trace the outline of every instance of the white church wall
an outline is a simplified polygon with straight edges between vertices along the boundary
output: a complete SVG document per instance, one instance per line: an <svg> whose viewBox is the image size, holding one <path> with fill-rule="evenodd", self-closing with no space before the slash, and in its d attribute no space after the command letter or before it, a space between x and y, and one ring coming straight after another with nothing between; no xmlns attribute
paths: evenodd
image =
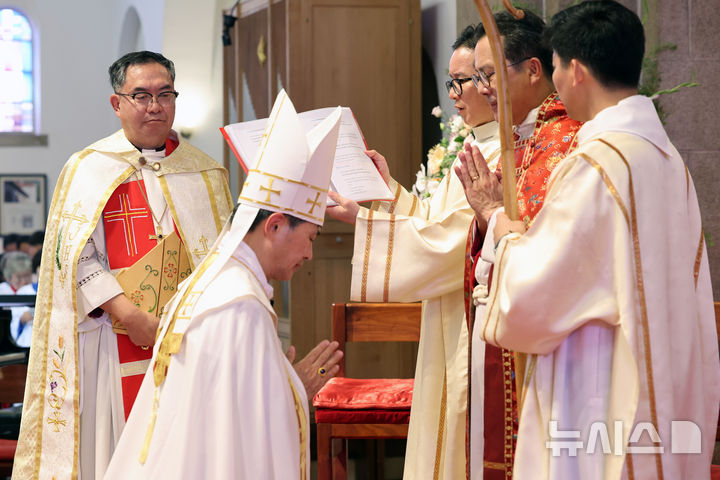
<svg viewBox="0 0 720 480"><path fill-rule="evenodd" d="M176 88L180 93L176 110L175 126L176 130L190 132L189 141L222 164L224 139L218 130L222 125L223 106L222 85L223 72L221 35L222 31L222 10L230 7L235 3L230 0L219 0L212 2L198 2L194 0L175 0L166 4L163 38L163 52L176 63Z"/></svg>
<svg viewBox="0 0 720 480"><path fill-rule="evenodd" d="M48 146L0 147L0 173L45 173L48 178L48 197L52 194L58 176L63 165L70 155L97 139L112 133L118 126L109 103L110 88L107 77L107 66L114 55L112 29L113 18L109 6L111 2L100 2L93 0L69 0L62 2L50 2L42 0L12 0L1 3L3 7L15 8L29 17L35 31L36 52L39 77L38 100L40 111L39 133L48 135Z"/></svg>

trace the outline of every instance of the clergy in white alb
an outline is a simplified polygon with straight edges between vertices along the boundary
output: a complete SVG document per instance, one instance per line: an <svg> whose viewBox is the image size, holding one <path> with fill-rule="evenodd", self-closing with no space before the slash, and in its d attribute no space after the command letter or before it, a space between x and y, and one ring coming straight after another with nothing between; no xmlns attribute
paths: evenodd
<svg viewBox="0 0 720 480"><path fill-rule="evenodd" d="M430 198L420 199L387 175L387 181L396 198L391 202L376 202L368 209L331 193L340 206L327 209L330 216L355 224L355 242L352 266L351 300L367 302L406 302L423 301L421 335L417 361L404 473L405 479L426 478L427 472L439 472L440 478L459 478L466 470L466 439L468 335L464 312L463 275L467 234L473 213L462 192L462 186L455 175L449 174L444 177ZM488 160L496 162L499 154L499 140L495 121L473 128L474 142ZM370 156L382 172L387 170L385 158L371 150Z"/></svg>
<svg viewBox="0 0 720 480"><path fill-rule="evenodd" d="M376 202L368 209L334 195L340 206L327 209L331 216L355 225L355 239L352 263L351 300L367 302L406 302L423 301L421 329L403 477L407 480L433 477L444 479L464 478L468 461L466 453L466 420L468 397L468 330L464 312L463 275L467 234L473 213L464 196L460 182L452 173L446 174L429 198L420 199L391 177L384 157L371 150L370 155L396 197L390 202ZM445 83L450 98L465 124L472 127L472 143L478 147L492 167L496 166L500 148L497 126L489 106L470 80L473 73L473 51L480 26L471 26L464 29L454 43L448 71L451 78ZM462 145L454 144L457 150L462 150Z"/></svg>
<svg viewBox="0 0 720 480"><path fill-rule="evenodd" d="M494 215L488 227L494 231L483 247L482 257L495 264L484 316L475 320L486 342L528 354L523 388L519 396L520 420L513 476L520 479L708 478L720 401L720 369L708 263L696 193L688 169L668 138L650 99L636 94L644 46L642 26L636 15L616 2L586 2L557 14L551 26L555 70L553 79L571 117L587 121L578 133L579 148L554 169L543 208L525 234L523 222L510 222L502 212Z"/></svg>
<svg viewBox="0 0 720 480"><path fill-rule="evenodd" d="M20 437L15 459L14 478L102 478L119 437L134 395L132 380L145 372L148 360L121 364L121 352L154 343L157 318L136 308L124 294L113 274L137 261L165 235L177 231L192 266L199 264L225 223L232 207L224 168L170 130L174 113L173 67L170 61L152 52L134 52L119 59L111 68L111 82L117 90L110 100L124 128L73 155L63 168L51 203L43 250ZM109 313L111 304L123 301L146 322L130 332L142 331L142 340L113 332ZM121 96L127 89L138 95Z"/></svg>
<svg viewBox="0 0 720 480"><path fill-rule="evenodd" d="M287 94L281 90L271 112L254 167L249 172L233 216L205 260L182 285L166 311L150 367L145 376L136 401L106 475L106 479L208 478L229 479L308 479L310 470L308 401L306 389L282 349L277 333L277 317L270 302L273 292L269 280L290 280L295 271L312 257L312 243L322 226L339 125L340 107L306 135ZM327 364L316 367L315 376L326 376Z"/></svg>

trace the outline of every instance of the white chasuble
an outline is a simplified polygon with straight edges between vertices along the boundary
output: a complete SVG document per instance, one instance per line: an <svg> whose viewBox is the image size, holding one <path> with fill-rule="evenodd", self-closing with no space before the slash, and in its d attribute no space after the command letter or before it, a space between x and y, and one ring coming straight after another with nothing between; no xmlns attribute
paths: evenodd
<svg viewBox="0 0 720 480"><path fill-rule="evenodd" d="M452 168L429 199L420 200L392 179L389 186L396 193L394 202L376 202L371 210L361 208L356 221L351 290L351 300L367 302L404 302L423 301L421 335L417 361L404 472L404 479L456 479L465 477L466 461L466 423L468 376L468 332L464 314L463 279L466 243L469 227L474 214L467 202L460 182ZM496 122L475 131L485 141L477 145L487 160L495 160L500 149Z"/></svg>
<svg viewBox="0 0 720 480"><path fill-rule="evenodd" d="M117 187L143 167L139 161L142 155L119 131L72 156L62 171L51 203L43 252L20 435L13 472L13 478L98 478L102 476L124 424L116 341L107 313L93 319L87 316L88 310L99 306L84 302L79 264L84 260L82 253L100 221L105 204ZM156 170L142 169L146 179L155 174L171 217L182 237L192 261L198 263L202 256L193 252L204 242L214 242L233 205L227 188L226 171L202 152L181 140L172 154L159 161L160 168ZM111 276L106 285L108 289L118 288Z"/></svg>
<svg viewBox="0 0 720 480"><path fill-rule="evenodd" d="M110 479L149 479L172 478L262 480L305 480L309 478L309 416L305 390L283 351L276 330L277 319L270 303L272 290L253 251L243 242L227 255L212 253L176 297L165 320L159 340L181 335L158 388L155 379L158 367L162 369L163 343L156 344L153 358L105 478ZM227 234L220 242L220 250L231 250L233 243Z"/></svg>
<svg viewBox="0 0 720 480"><path fill-rule="evenodd" d="M580 147L554 170L544 205L525 235L511 234L501 239L496 252L492 286L487 301L486 317L475 324L489 343L528 354L524 392L519 396L520 420L514 471L516 479L683 479L708 478L715 437L720 397L720 366L708 264L695 188L685 165L664 132L650 99L634 95L604 110L579 130Z"/></svg>

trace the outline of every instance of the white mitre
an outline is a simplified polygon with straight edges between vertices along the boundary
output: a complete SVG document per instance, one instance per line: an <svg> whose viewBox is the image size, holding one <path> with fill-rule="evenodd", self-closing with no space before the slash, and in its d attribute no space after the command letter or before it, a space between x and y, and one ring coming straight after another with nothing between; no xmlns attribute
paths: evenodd
<svg viewBox="0 0 720 480"><path fill-rule="evenodd" d="M328 191L337 141L341 111L340 106L307 134L288 95L283 89L277 96L272 110L252 169L248 170L248 175L238 200L242 204L277 212L282 212L319 225L323 224Z"/></svg>

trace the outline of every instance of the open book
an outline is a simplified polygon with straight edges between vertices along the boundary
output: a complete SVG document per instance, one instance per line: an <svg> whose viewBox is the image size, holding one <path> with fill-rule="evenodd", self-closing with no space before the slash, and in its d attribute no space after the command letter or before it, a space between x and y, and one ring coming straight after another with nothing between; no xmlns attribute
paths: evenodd
<svg viewBox="0 0 720 480"><path fill-rule="evenodd" d="M350 109L343 106L341 117L337 145L331 177L330 189L349 199L359 202L375 200L392 200L394 196L375 167L373 162L364 152L367 148L361 131ZM222 133L245 172L254 161L267 123L267 118L228 125L220 129ZM334 111L336 107L328 107L300 113L298 115L307 133ZM328 204L335 204L328 197Z"/></svg>

